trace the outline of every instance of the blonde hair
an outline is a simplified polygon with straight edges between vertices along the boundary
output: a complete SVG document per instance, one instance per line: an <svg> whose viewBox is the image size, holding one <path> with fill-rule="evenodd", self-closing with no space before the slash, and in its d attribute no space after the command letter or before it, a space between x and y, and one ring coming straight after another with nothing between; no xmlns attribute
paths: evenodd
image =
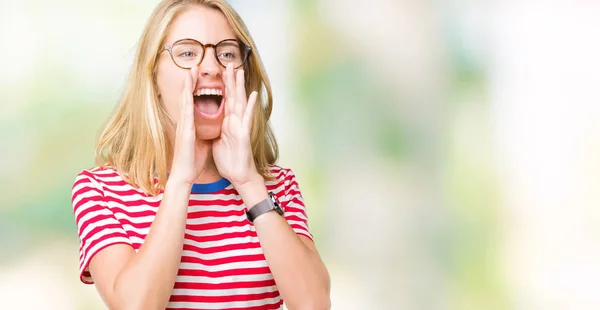
<svg viewBox="0 0 600 310"><path fill-rule="evenodd" d="M258 91L257 103L255 109L251 135L251 146L257 170L267 181L272 179L268 169L270 164L274 164L278 157L278 146L272 130L268 122L272 109L272 95L270 83L254 42L240 16L224 0L164 0L156 8L147 23L139 41L132 68L121 100L100 136L96 149L96 162L100 167L110 166L115 169L131 184L152 195L158 194L166 185L168 160L173 152L166 128L172 123L159 98L156 83L156 67L160 50L164 44L170 25L180 13L191 7L200 5L216 9L223 13L238 40L251 47L252 51L244 66L247 94L254 90Z"/></svg>

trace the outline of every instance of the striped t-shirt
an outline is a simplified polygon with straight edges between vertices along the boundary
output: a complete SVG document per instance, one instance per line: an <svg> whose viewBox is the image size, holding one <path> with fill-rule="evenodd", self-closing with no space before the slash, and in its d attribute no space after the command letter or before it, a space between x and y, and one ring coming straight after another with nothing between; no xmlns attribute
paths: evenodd
<svg viewBox="0 0 600 310"><path fill-rule="evenodd" d="M190 195L184 243L180 266L172 294L167 309L282 309L283 303L262 251L254 226L246 217L246 207L237 192L227 179L208 184L194 184ZM149 196L124 181L114 169L97 167L82 171L77 177L72 188L72 202L80 241L80 278L83 283L94 284L88 269L89 262L95 254L108 246L116 244L128 244L138 251L142 245L162 199L162 192L156 196ZM266 182L267 189L276 195L284 212L284 216L294 231L311 239L303 199L293 171L272 164L269 169L276 180Z"/></svg>

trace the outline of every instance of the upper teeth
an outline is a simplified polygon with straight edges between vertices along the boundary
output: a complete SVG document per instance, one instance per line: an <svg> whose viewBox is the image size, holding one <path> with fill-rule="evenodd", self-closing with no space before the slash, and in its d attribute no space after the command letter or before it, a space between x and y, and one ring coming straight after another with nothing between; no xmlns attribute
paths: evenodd
<svg viewBox="0 0 600 310"><path fill-rule="evenodd" d="M217 95L222 96L222 91L221 89L209 88L204 88L196 91L195 96L208 95Z"/></svg>

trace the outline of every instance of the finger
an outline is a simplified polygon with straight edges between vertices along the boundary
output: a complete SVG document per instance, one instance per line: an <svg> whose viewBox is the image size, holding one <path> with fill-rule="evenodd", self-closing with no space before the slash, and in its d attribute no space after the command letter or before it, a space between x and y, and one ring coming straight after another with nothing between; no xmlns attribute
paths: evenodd
<svg viewBox="0 0 600 310"><path fill-rule="evenodd" d="M181 129L193 127L193 120L194 122L193 113L194 108L193 103L193 91L196 78L194 78L194 72L198 71L193 69L185 73L184 80L184 88L181 94L181 103L180 101L181 108L181 112L179 121L181 124Z"/></svg>
<svg viewBox="0 0 600 310"><path fill-rule="evenodd" d="M225 98L226 98L225 102L226 106L225 107L225 111L226 115L230 115L230 114L234 113L235 95L235 84L233 70L233 64L228 64L223 75L223 79L225 86Z"/></svg>
<svg viewBox="0 0 600 310"><path fill-rule="evenodd" d="M195 66L190 69L190 71L192 80L190 81L192 82L190 86L191 86L192 96L193 96L197 85L199 72L199 68L196 66ZM192 98L193 100L193 97Z"/></svg>
<svg viewBox="0 0 600 310"><path fill-rule="evenodd" d="M189 71L190 77L190 81L189 88L186 92L188 101L187 102L187 107L186 114L188 118L189 123L192 128L194 127L194 95L196 87L198 80L198 67L194 66Z"/></svg>
<svg viewBox="0 0 600 310"><path fill-rule="evenodd" d="M244 112L247 104L246 97L245 81L244 76L244 71L243 69L239 69L236 73L236 113L241 116Z"/></svg>
<svg viewBox="0 0 600 310"><path fill-rule="evenodd" d="M254 108L257 101L257 97L258 93L254 91L250 94L247 105L245 108L244 116L243 121L244 126L245 126L250 134L252 126L253 120Z"/></svg>
<svg viewBox="0 0 600 310"><path fill-rule="evenodd" d="M183 124L185 120L187 104L189 100L188 99L190 86L191 82L191 78L190 74L186 71L184 75L184 79L183 88L180 94L180 113L177 122L178 133L180 130L180 124Z"/></svg>

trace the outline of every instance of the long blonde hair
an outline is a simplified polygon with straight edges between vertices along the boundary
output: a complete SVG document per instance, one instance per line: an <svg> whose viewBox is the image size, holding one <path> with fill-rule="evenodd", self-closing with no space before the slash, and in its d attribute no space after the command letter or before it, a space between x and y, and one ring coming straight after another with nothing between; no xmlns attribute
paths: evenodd
<svg viewBox="0 0 600 310"><path fill-rule="evenodd" d="M257 103L255 109L251 135L251 146L257 169L266 180L272 179L268 169L269 164L274 164L278 157L278 146L272 130L268 122L272 109L272 95L271 86L253 40L240 16L224 0L164 0L156 8L147 23L139 41L132 68L121 100L100 136L96 149L96 162L100 167L110 166L115 169L131 184L141 189L148 194L155 195L166 186L168 158L172 155L173 150L166 130L171 121L159 98L156 83L156 69L159 52L163 45L170 25L180 13L193 6L201 5L216 9L223 13L238 40L251 47L252 51L244 66L247 94L254 90L258 91Z"/></svg>

